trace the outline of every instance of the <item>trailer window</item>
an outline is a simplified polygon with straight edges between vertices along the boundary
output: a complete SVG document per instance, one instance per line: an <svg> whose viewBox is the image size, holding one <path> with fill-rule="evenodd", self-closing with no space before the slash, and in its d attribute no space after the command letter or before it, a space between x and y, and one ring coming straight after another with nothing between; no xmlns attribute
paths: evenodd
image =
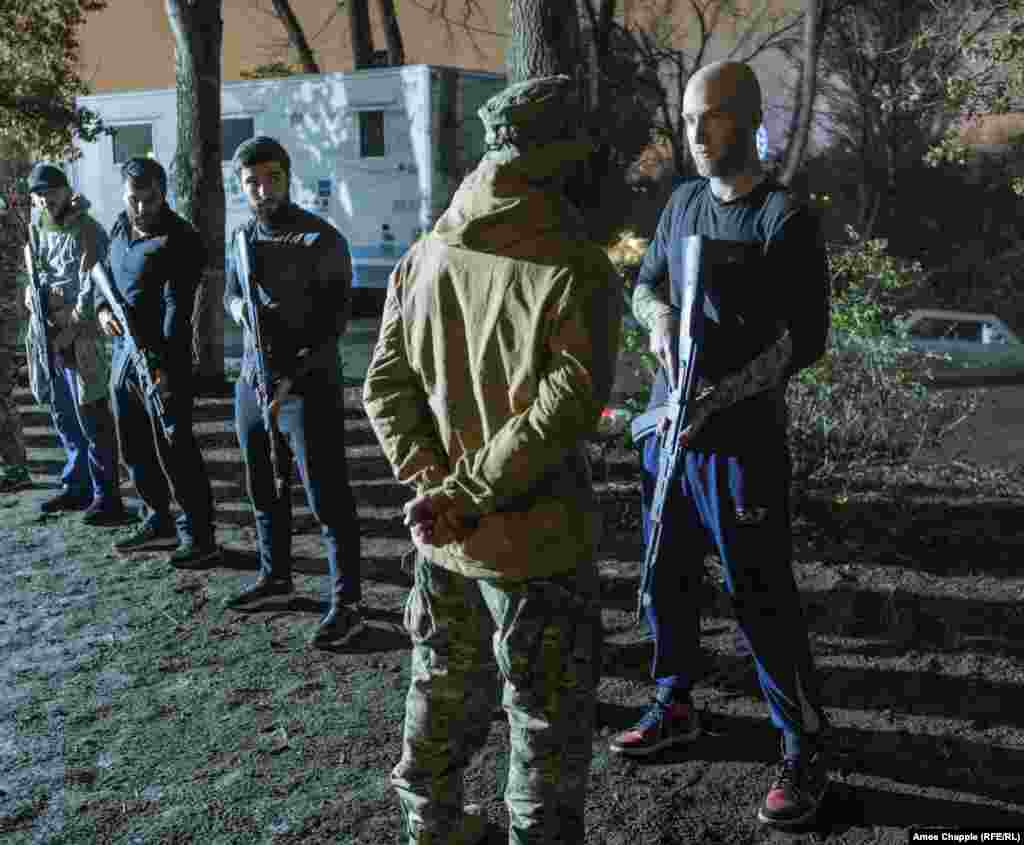
<svg viewBox="0 0 1024 845"><path fill-rule="evenodd" d="M231 161L237 149L242 143L255 135L254 124L254 119L250 117L243 118L222 118L222 159L226 162Z"/></svg>
<svg viewBox="0 0 1024 845"><path fill-rule="evenodd" d="M358 112L360 136L360 158L377 157L382 157L386 155L384 133L384 112L379 110Z"/></svg>
<svg viewBox="0 0 1024 845"><path fill-rule="evenodd" d="M122 164L132 158L149 156L153 154L152 124L127 124L114 127L113 142L113 160L115 164Z"/></svg>

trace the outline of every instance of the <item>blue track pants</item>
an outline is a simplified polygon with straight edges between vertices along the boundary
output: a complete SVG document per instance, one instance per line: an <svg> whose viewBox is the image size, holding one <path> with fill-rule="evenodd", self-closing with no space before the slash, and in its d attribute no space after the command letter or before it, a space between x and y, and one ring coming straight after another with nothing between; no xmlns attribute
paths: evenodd
<svg viewBox="0 0 1024 845"><path fill-rule="evenodd" d="M799 747L799 737L818 733L825 725L817 679L809 649L807 628L792 570L792 551L789 506L790 466L784 445L773 458L750 459L686 450L679 478L673 485L664 510L662 541L666 553L654 577L651 602L645 610L656 644L651 674L658 685L688 690L702 673L699 643L700 588L705 554L718 554L739 626L752 650L760 685L770 708L773 723L785 733L788 748ZM649 437L643 452L644 544L649 535L648 508L658 470L658 438Z"/></svg>

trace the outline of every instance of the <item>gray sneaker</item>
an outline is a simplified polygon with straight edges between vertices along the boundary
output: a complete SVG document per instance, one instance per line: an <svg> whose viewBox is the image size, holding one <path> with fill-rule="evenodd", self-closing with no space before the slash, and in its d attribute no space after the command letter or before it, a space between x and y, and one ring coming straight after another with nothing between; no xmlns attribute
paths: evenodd
<svg viewBox="0 0 1024 845"><path fill-rule="evenodd" d="M212 540L202 545L191 538L183 539L179 546L168 558L168 563L175 568L189 570L211 568L220 562L221 550Z"/></svg>
<svg viewBox="0 0 1024 845"><path fill-rule="evenodd" d="M7 467L0 477L0 494L11 493L32 487L33 483L27 468L22 465Z"/></svg>
<svg viewBox="0 0 1024 845"><path fill-rule="evenodd" d="M255 602L260 602L267 598L292 595L294 589L294 584L290 575L283 578L270 578L261 574L254 582L245 588L239 593L225 601L224 606L228 608L237 609Z"/></svg>
<svg viewBox="0 0 1024 845"><path fill-rule="evenodd" d="M330 609L320 622L310 641L311 645L318 646L329 642L346 643L361 632L365 627L363 616L357 605L349 605L337 603L332 605Z"/></svg>
<svg viewBox="0 0 1024 845"><path fill-rule="evenodd" d="M156 548L166 548L178 545L178 535L175 525L169 520L163 520L151 517L145 521L136 533L113 544L114 551L125 554Z"/></svg>

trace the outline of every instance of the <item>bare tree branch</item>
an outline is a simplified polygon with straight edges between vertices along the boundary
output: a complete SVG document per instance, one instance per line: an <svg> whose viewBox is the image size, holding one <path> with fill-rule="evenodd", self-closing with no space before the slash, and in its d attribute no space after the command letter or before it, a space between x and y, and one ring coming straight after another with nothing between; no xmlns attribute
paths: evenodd
<svg viewBox="0 0 1024 845"><path fill-rule="evenodd" d="M315 74L320 73L320 69L308 42L303 29L291 7L289 0L271 0L275 15L285 28L291 47L295 50L304 73Z"/></svg>
<svg viewBox="0 0 1024 845"><path fill-rule="evenodd" d="M809 140L817 91L817 71L821 42L819 26L822 22L823 9L819 0L806 0L804 15L804 54L801 73L801 82L798 100L799 106L795 130L790 137L785 155L785 161L779 180L786 185L791 183L802 161Z"/></svg>
<svg viewBox="0 0 1024 845"><path fill-rule="evenodd" d="M478 55L483 55L484 51L475 37L475 34L489 35L503 39L508 39L511 34L507 31L498 31L469 23L477 14L486 21L486 15L477 0L465 0L462 17L459 21L451 17L448 12L448 0L432 0L429 6L419 0L406 0L411 4L430 14L442 22L445 28L446 42L450 45L454 45L456 28L460 29Z"/></svg>
<svg viewBox="0 0 1024 845"><path fill-rule="evenodd" d="M822 26L821 94L833 126L831 133L839 152L857 161L859 206L856 212L861 236L886 235L896 224L894 203L899 184L919 167L926 151L937 141L961 106L970 111L968 98L954 110L949 109L950 81L954 79L976 97L996 84L1001 67L983 50L984 41L999 30L1009 3L990 0L909 0L896 4L882 0L857 0L853 2L820 1L827 5L829 22Z"/></svg>
<svg viewBox="0 0 1024 845"><path fill-rule="evenodd" d="M405 65L405 57L403 41L395 7L395 0L378 0L380 13L383 25L388 55L388 61L391 66Z"/></svg>

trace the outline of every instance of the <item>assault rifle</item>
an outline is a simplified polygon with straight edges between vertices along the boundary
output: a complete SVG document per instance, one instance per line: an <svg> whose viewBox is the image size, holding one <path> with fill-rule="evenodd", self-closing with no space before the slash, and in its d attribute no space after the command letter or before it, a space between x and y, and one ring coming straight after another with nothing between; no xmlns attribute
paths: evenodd
<svg viewBox="0 0 1024 845"><path fill-rule="evenodd" d="M29 225L27 242L24 249L26 267L29 277L28 287L32 306L31 319L37 332L45 354L45 365L43 369L43 376L49 401L53 404L52 346L49 334L48 299L47 291L43 289L35 259L37 248L33 227Z"/></svg>
<svg viewBox="0 0 1024 845"><path fill-rule="evenodd" d="M638 623L643 607L650 602L655 568L661 555L662 515L671 484L676 475L681 451L696 435L712 415L754 395L779 387L786 379L792 357L792 339L789 331L781 331L779 338L739 370L726 376L694 396L697 376L695 365L703 337L705 276L714 257L706 254L714 244L707 245L701 235L684 238L684 288L682 294L678 366L679 376L666 404L651 409L635 418L630 429L635 443L656 431L661 437L658 476L649 511L649 531L638 596L636 618Z"/></svg>
<svg viewBox="0 0 1024 845"><path fill-rule="evenodd" d="M255 283L252 274L252 247L244 227L235 234L235 246L238 258L237 273L245 301L245 321L252 338L256 362L256 390L265 429L269 442L270 460L274 476L275 492L280 499L285 493L285 475L278 458L276 417L280 400L291 390L292 379L282 378L275 394L265 352L258 306L254 295Z"/></svg>
<svg viewBox="0 0 1024 845"><path fill-rule="evenodd" d="M649 510L648 540L639 583L636 618L639 623L643 607L650 603L655 569L662 555L663 511L672 483L676 476L689 420L692 396L697 384L697 360L703 337L704 310L704 236L685 236L683 247L683 285L680 318L676 382L670 386L670 393L663 417L667 422L667 428L659 426L660 446L658 475Z"/></svg>
<svg viewBox="0 0 1024 845"><path fill-rule="evenodd" d="M163 435L169 444L173 441L174 425L164 404L161 386L157 384L144 347L140 346L137 326L129 310L129 306L123 300L101 263L97 262L93 267L90 275L122 329L121 341L125 346L128 359L134 367L142 392L152 408Z"/></svg>

